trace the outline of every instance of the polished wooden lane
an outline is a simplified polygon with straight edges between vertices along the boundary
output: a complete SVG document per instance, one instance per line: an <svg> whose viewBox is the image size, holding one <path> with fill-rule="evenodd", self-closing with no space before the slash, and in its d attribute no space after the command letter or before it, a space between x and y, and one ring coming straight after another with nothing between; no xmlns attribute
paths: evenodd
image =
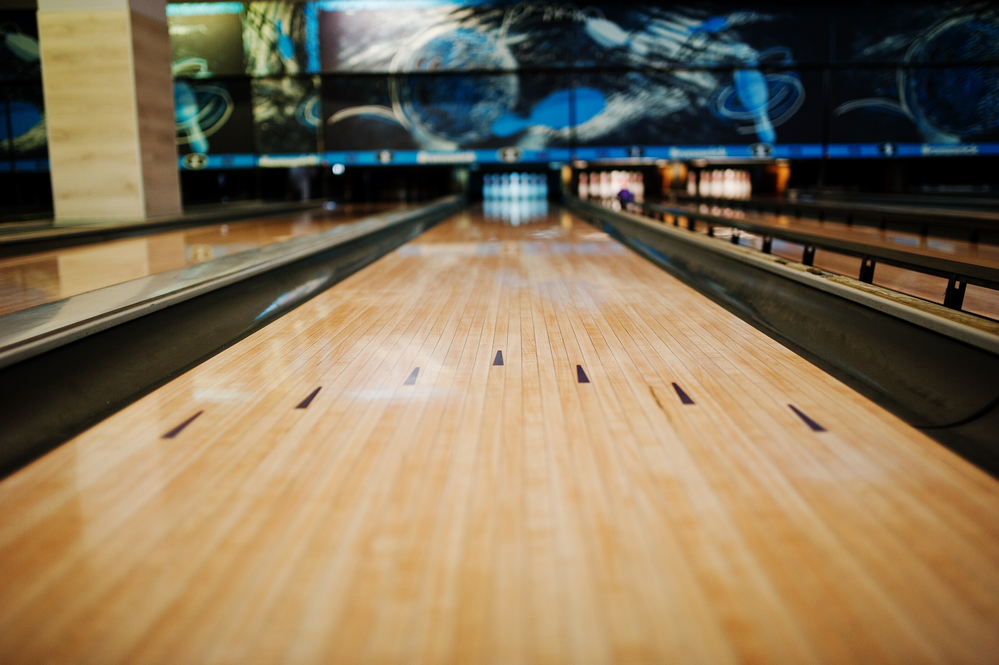
<svg viewBox="0 0 999 665"><path fill-rule="evenodd" d="M0 483L0 663L702 662L996 662L999 644L999 483L588 225L557 209L542 220L513 227L468 212L456 216Z"/></svg>
<svg viewBox="0 0 999 665"><path fill-rule="evenodd" d="M320 209L224 223L215 223L183 230L166 232L8 258L0 259L0 315L76 295L141 277L191 265L275 243L291 238L318 232L371 215L401 208L402 204L344 204L332 210Z"/></svg>

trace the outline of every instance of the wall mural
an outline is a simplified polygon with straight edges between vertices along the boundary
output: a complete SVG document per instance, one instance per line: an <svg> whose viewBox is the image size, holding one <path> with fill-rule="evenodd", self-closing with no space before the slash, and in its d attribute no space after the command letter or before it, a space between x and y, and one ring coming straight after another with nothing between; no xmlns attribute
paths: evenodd
<svg viewBox="0 0 999 665"><path fill-rule="evenodd" d="M252 129L246 129L242 152L309 156L372 163L435 161L511 161L634 156L678 158L727 155L797 157L944 154L962 145L988 152L999 137L999 67L999 13L988 3L847 7L754 3L752 10L733 4L595 4L418 0L321 0L303 3L276 1L172 4L167 7L174 54L179 142L193 154L214 155L222 149L210 138L234 119L238 102L225 94L236 80L251 77Z"/></svg>
<svg viewBox="0 0 999 665"><path fill-rule="evenodd" d="M245 6L238 2L219 2L168 6L168 22L175 78L209 78L217 76L238 76L246 73L243 46L243 23L242 16Z"/></svg>
<svg viewBox="0 0 999 665"><path fill-rule="evenodd" d="M730 143L777 143L777 129L801 111L806 99L804 86L794 70L794 49L782 44L756 50L744 35L778 30L792 15L737 11L717 15L707 11L637 6L624 8L523 3L498 7L442 5L410 11L359 9L371 3L334 1L318 3L322 66L342 72L387 72L391 104L354 111L394 121L408 130L421 148L445 150L512 144L529 149L569 145L685 143L681 136ZM537 79L531 68L609 68L621 69L623 74L588 76L574 86L570 77ZM650 73L642 69L661 66L665 63L690 65L690 70ZM460 76L434 77L427 74L444 70L474 72ZM739 68L725 72L704 71L708 68Z"/></svg>
<svg viewBox="0 0 999 665"><path fill-rule="evenodd" d="M315 3L307 3L284 1L268 2L249 2L243 17L243 41L246 60L246 73L252 76L270 76L295 75L318 70L318 59L314 44L316 38L314 25L317 8Z"/></svg>
<svg viewBox="0 0 999 665"><path fill-rule="evenodd" d="M8 171L15 167L23 171L47 170L47 140L37 27L34 12L26 11L0 12L0 171Z"/></svg>
<svg viewBox="0 0 999 665"><path fill-rule="evenodd" d="M917 7L890 20L893 32L854 33L847 47L858 63L898 63L893 69L866 69L836 72L832 93L833 104L832 133L835 142L864 141L924 142L931 144L955 145L965 142L999 141L999 68L976 64L996 60L999 52L999 11L987 4L942 11L938 8Z"/></svg>
<svg viewBox="0 0 999 665"><path fill-rule="evenodd" d="M321 81L319 77L301 78L270 78L253 80L251 90L255 145L260 153L309 153L323 151L317 140L322 122Z"/></svg>

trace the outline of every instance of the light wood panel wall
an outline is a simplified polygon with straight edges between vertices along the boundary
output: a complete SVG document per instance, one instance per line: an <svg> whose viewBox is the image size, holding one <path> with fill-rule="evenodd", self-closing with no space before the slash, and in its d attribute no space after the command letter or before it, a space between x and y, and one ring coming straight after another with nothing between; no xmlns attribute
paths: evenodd
<svg viewBox="0 0 999 665"><path fill-rule="evenodd" d="M58 220L140 217L179 212L180 201L173 130L172 90L169 84L169 39L166 25L126 9L119 10L40 12L38 16L55 214Z"/></svg>
<svg viewBox="0 0 999 665"><path fill-rule="evenodd" d="M130 55L129 11L107 10L88 12L40 12L38 16L54 205L57 218L137 217L143 214Z"/></svg>
<svg viewBox="0 0 999 665"><path fill-rule="evenodd" d="M171 53L169 35L166 24L132 10L131 18L134 70L145 212L149 216L180 213L181 205L171 71Z"/></svg>

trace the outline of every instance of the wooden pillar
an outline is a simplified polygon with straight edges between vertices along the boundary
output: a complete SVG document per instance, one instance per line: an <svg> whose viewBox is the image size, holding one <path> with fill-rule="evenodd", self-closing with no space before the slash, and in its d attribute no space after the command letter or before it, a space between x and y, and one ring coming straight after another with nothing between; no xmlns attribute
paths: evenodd
<svg viewBox="0 0 999 665"><path fill-rule="evenodd" d="M180 213L181 207L171 76L171 55L164 0L39 0L38 22L54 207L57 221L120 218L139 218Z"/></svg>

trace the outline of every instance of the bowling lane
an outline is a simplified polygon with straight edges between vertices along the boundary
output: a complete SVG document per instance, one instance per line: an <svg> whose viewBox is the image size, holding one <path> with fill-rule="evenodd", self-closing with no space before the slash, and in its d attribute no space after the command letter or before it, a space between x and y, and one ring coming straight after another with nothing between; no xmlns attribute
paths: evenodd
<svg viewBox="0 0 999 665"><path fill-rule="evenodd" d="M0 315L76 295L126 281L183 267L286 240L290 238L319 232L366 216L404 207L398 204L348 204L332 210L319 209L255 219L212 224L179 231L173 231L9 258L0 260Z"/></svg>
<svg viewBox="0 0 999 665"><path fill-rule="evenodd" d="M70 662L631 662L977 662L999 652L999 483L592 227L560 209L505 218L494 210L488 219L475 209L445 221L292 312L0 482L0 662Z"/></svg>

